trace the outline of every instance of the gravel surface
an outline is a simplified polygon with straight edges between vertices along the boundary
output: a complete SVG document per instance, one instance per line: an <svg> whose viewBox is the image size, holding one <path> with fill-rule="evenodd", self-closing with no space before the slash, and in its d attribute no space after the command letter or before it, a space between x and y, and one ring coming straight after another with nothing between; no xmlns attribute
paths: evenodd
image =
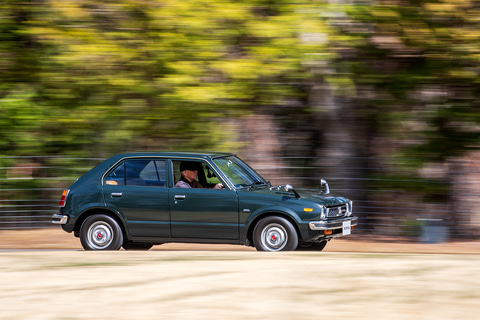
<svg viewBox="0 0 480 320"><path fill-rule="evenodd" d="M427 244L409 241L405 240L380 238L368 239L361 235L354 235L346 237L332 240L327 245L323 252L354 252L399 253L445 253L452 254L456 253L467 254L480 254L480 241L455 241L437 244ZM79 239L74 237L72 233L67 233L58 227L53 228L24 230L0 230L0 249L82 249ZM183 244L163 244L165 245L154 246L151 250L168 250L209 251L213 250L232 251L255 251L255 249L248 247L236 245Z"/></svg>
<svg viewBox="0 0 480 320"><path fill-rule="evenodd" d="M233 320L248 319L342 319L479 319L480 306L480 258L478 242L456 242L434 245L395 242L384 240L362 241L355 237L332 240L323 252L288 252L272 253L258 252L245 246L165 244L148 251L138 252L127 251L101 252L82 251L78 239L56 228L42 230L0 231L0 319L223 319Z"/></svg>

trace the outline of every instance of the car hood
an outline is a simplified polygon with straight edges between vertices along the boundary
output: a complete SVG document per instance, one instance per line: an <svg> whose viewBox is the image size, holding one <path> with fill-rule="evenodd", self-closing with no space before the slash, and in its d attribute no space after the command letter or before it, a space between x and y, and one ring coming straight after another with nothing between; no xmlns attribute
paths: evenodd
<svg viewBox="0 0 480 320"><path fill-rule="evenodd" d="M346 203L350 201L350 200L344 197L338 196L336 196L332 194L327 194L321 193L321 191L320 190L310 189L296 189L297 193L299 193L301 197L302 198L317 202L320 202L328 206L332 206Z"/></svg>
<svg viewBox="0 0 480 320"><path fill-rule="evenodd" d="M300 188L294 190L300 195L300 199L308 200L328 206L333 206L348 203L350 200L344 197L321 193L321 191L317 189L304 189ZM279 196L287 196L295 198L295 194L291 191L285 191L285 187L273 187L269 188L251 188L250 192L262 194L267 194Z"/></svg>

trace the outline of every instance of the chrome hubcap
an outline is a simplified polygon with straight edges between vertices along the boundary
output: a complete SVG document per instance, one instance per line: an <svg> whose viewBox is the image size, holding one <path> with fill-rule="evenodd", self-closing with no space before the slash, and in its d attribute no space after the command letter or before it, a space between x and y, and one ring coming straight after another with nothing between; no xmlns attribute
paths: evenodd
<svg viewBox="0 0 480 320"><path fill-rule="evenodd" d="M288 239L288 235L286 230L282 225L274 223L275 224L270 224L265 227L262 232L261 239L263 247L268 251L279 251L283 249L287 243Z"/></svg>
<svg viewBox="0 0 480 320"><path fill-rule="evenodd" d="M111 244L113 240L113 231L110 225L100 221L94 223L89 227L88 231L87 240L90 246L96 249L103 249Z"/></svg>

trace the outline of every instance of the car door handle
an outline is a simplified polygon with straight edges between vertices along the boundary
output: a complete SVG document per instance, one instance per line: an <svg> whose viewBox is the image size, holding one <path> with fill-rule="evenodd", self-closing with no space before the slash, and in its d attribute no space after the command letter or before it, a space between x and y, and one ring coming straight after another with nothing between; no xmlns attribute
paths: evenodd
<svg viewBox="0 0 480 320"><path fill-rule="evenodd" d="M123 194L121 193L111 193L111 196L114 197L122 197Z"/></svg>
<svg viewBox="0 0 480 320"><path fill-rule="evenodd" d="M187 197L184 195L175 195L174 198L176 200L183 200Z"/></svg>

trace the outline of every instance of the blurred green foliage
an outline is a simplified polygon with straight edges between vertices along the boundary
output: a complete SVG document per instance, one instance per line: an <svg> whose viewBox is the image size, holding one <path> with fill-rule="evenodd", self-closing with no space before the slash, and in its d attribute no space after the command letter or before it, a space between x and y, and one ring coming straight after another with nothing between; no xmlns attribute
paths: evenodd
<svg viewBox="0 0 480 320"><path fill-rule="evenodd" d="M208 149L236 151L247 143L237 139L235 129L228 121L257 112L278 113L289 126L310 121L316 128L323 125L313 113L328 112L328 107L313 99L321 85L327 83L331 96L348 98L344 111L349 132L357 150L348 153L352 156L368 156L377 151L372 143L374 137L387 137L398 142L398 148L385 154L419 159L418 165L431 161L441 161L477 147L480 136L479 85L480 32L478 2L451 0L353 3L346 5L318 1L250 0L244 1L220 0L132 0L110 1L77 0L28 2L12 0L0 3L0 155L57 155L104 157L129 149L165 150ZM322 141L313 141L310 148L322 148ZM306 150L307 154L319 154L314 150Z"/></svg>
<svg viewBox="0 0 480 320"><path fill-rule="evenodd" d="M0 89L0 154L54 154L104 156L129 149L236 149L235 140L229 139L229 128L221 125L223 120L247 114L264 105L282 105L288 98L303 95L300 85L313 77L307 64L333 57L314 55L319 52L332 52L325 41L303 39L299 36L305 33L313 35L330 33L330 27L318 16L321 8L317 2L311 4L293 1L203 1L199 0L171 1L124 0L120 1L46 1L37 2L10 1L1 3L0 30L0 69L3 79Z"/></svg>
<svg viewBox="0 0 480 320"><path fill-rule="evenodd" d="M440 162L478 148L480 115L479 64L480 38L478 1L435 0L430 1L408 0L400 2L375 1L367 5L353 5L346 8L353 22L342 26L345 34L355 39L354 50L350 41L341 43L345 51L355 51L341 62L353 77L361 96L363 89L364 96L359 99L360 112L376 133L396 139L401 147L395 150L397 156L416 158L419 165L425 162Z"/></svg>
<svg viewBox="0 0 480 320"><path fill-rule="evenodd" d="M42 176L59 176L58 166L73 167L79 158L105 158L116 153L132 150L210 150L238 152L252 141L239 136L238 127L246 124L251 114L265 114L272 116L278 136L270 141L281 144L274 156L305 157L298 166L315 166L318 155L342 157L359 171L342 173L358 199L368 201L368 190L399 190L421 193L426 202L439 195L447 200L452 188L449 172L427 177L419 173L423 165L444 162L478 148L480 136L480 55L479 0L447 0L359 1L347 2L284 0L103 0L53 0L31 1L10 0L0 2L0 163L5 172L30 165L39 166L41 171L22 173L21 179ZM24 187L34 180L16 181L3 182ZM271 133L259 128L255 136L263 138ZM48 182L35 180L34 184L50 187ZM68 171L64 176L75 177L80 173ZM2 181L10 179L7 174L0 174ZM34 156L30 164L26 159L21 156Z"/></svg>

